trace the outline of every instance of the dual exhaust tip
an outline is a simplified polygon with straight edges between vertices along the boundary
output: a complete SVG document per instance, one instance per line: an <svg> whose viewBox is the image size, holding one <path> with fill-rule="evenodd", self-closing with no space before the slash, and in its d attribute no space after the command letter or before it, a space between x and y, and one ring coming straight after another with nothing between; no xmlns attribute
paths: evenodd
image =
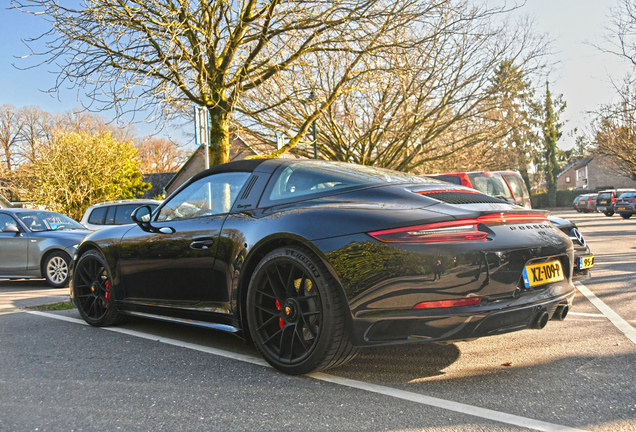
<svg viewBox="0 0 636 432"><path fill-rule="evenodd" d="M544 309L545 310L541 310L531 325L531 328L536 329L542 329L546 326L548 321L550 320L550 316L548 311ZM561 321L565 319L569 311L569 305L559 305L556 309L551 319Z"/></svg>

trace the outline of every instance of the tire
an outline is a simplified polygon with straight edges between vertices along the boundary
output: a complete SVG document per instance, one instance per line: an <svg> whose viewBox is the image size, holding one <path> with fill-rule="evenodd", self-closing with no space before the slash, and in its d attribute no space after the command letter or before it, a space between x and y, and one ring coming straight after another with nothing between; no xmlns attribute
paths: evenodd
<svg viewBox="0 0 636 432"><path fill-rule="evenodd" d="M577 209L575 210L579 213L583 212L581 211L583 210Z"/></svg>
<svg viewBox="0 0 636 432"><path fill-rule="evenodd" d="M42 264L42 273L48 284L55 288L60 288L68 286L70 278L70 262L71 258L65 253L60 251L56 251L46 256L46 257Z"/></svg>
<svg viewBox="0 0 636 432"><path fill-rule="evenodd" d="M350 341L345 318L347 307L340 293L340 286L317 256L309 248L289 246L277 249L267 254L257 266L250 281L247 298L247 317L251 337L260 353L271 366L287 374L297 375L339 366L354 358L358 350Z"/></svg>
<svg viewBox="0 0 636 432"><path fill-rule="evenodd" d="M605 216L609 217L613 216L614 212L612 211L607 211L609 212L604 212Z"/></svg>
<svg viewBox="0 0 636 432"><path fill-rule="evenodd" d="M125 317L118 312L114 300L111 296L112 277L105 259L99 251L90 250L81 255L75 267L73 283L74 298L81 317L90 325L98 327L113 325L122 322Z"/></svg>
<svg viewBox="0 0 636 432"><path fill-rule="evenodd" d="M631 214L620 214L620 216L624 219L628 219L633 215Z"/></svg>

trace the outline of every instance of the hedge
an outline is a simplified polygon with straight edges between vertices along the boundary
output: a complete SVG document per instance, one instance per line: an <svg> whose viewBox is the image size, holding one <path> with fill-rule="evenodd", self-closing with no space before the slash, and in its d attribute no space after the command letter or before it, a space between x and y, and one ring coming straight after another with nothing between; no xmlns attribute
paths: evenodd
<svg viewBox="0 0 636 432"><path fill-rule="evenodd" d="M556 207L572 207L574 199L578 196L584 194L598 193L600 191L610 189L612 188L605 187L594 190L580 189L565 189L557 190L556 195ZM538 194L533 193L531 197L532 207L538 209L547 208L548 198L546 191Z"/></svg>

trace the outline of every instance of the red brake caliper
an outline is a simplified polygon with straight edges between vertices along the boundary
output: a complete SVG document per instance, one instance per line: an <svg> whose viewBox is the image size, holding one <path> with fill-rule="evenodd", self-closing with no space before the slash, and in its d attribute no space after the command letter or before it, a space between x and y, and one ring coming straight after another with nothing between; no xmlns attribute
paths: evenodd
<svg viewBox="0 0 636 432"><path fill-rule="evenodd" d="M279 318L279 328L283 329L285 326L285 321L283 318ZM281 306L278 300L276 300L275 304L278 311L281 311Z"/></svg>
<svg viewBox="0 0 636 432"><path fill-rule="evenodd" d="M108 280L106 280L105 283L106 291L105 295L105 299L108 303L109 302L110 296L110 284Z"/></svg>

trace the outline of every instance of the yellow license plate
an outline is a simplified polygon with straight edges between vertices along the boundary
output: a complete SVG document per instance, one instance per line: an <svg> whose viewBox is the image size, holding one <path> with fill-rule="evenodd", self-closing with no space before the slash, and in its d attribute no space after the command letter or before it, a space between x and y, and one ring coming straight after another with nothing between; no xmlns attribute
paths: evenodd
<svg viewBox="0 0 636 432"><path fill-rule="evenodd" d="M526 287L531 287L553 282L560 281L564 279L563 269L560 261L557 260L538 264L526 265L523 272L524 283Z"/></svg>
<svg viewBox="0 0 636 432"><path fill-rule="evenodd" d="M587 257L580 257L579 260L579 268L581 269L585 269L593 267L594 263L594 256L589 256Z"/></svg>
<svg viewBox="0 0 636 432"><path fill-rule="evenodd" d="M618 207L619 210L626 210L626 207Z"/></svg>

